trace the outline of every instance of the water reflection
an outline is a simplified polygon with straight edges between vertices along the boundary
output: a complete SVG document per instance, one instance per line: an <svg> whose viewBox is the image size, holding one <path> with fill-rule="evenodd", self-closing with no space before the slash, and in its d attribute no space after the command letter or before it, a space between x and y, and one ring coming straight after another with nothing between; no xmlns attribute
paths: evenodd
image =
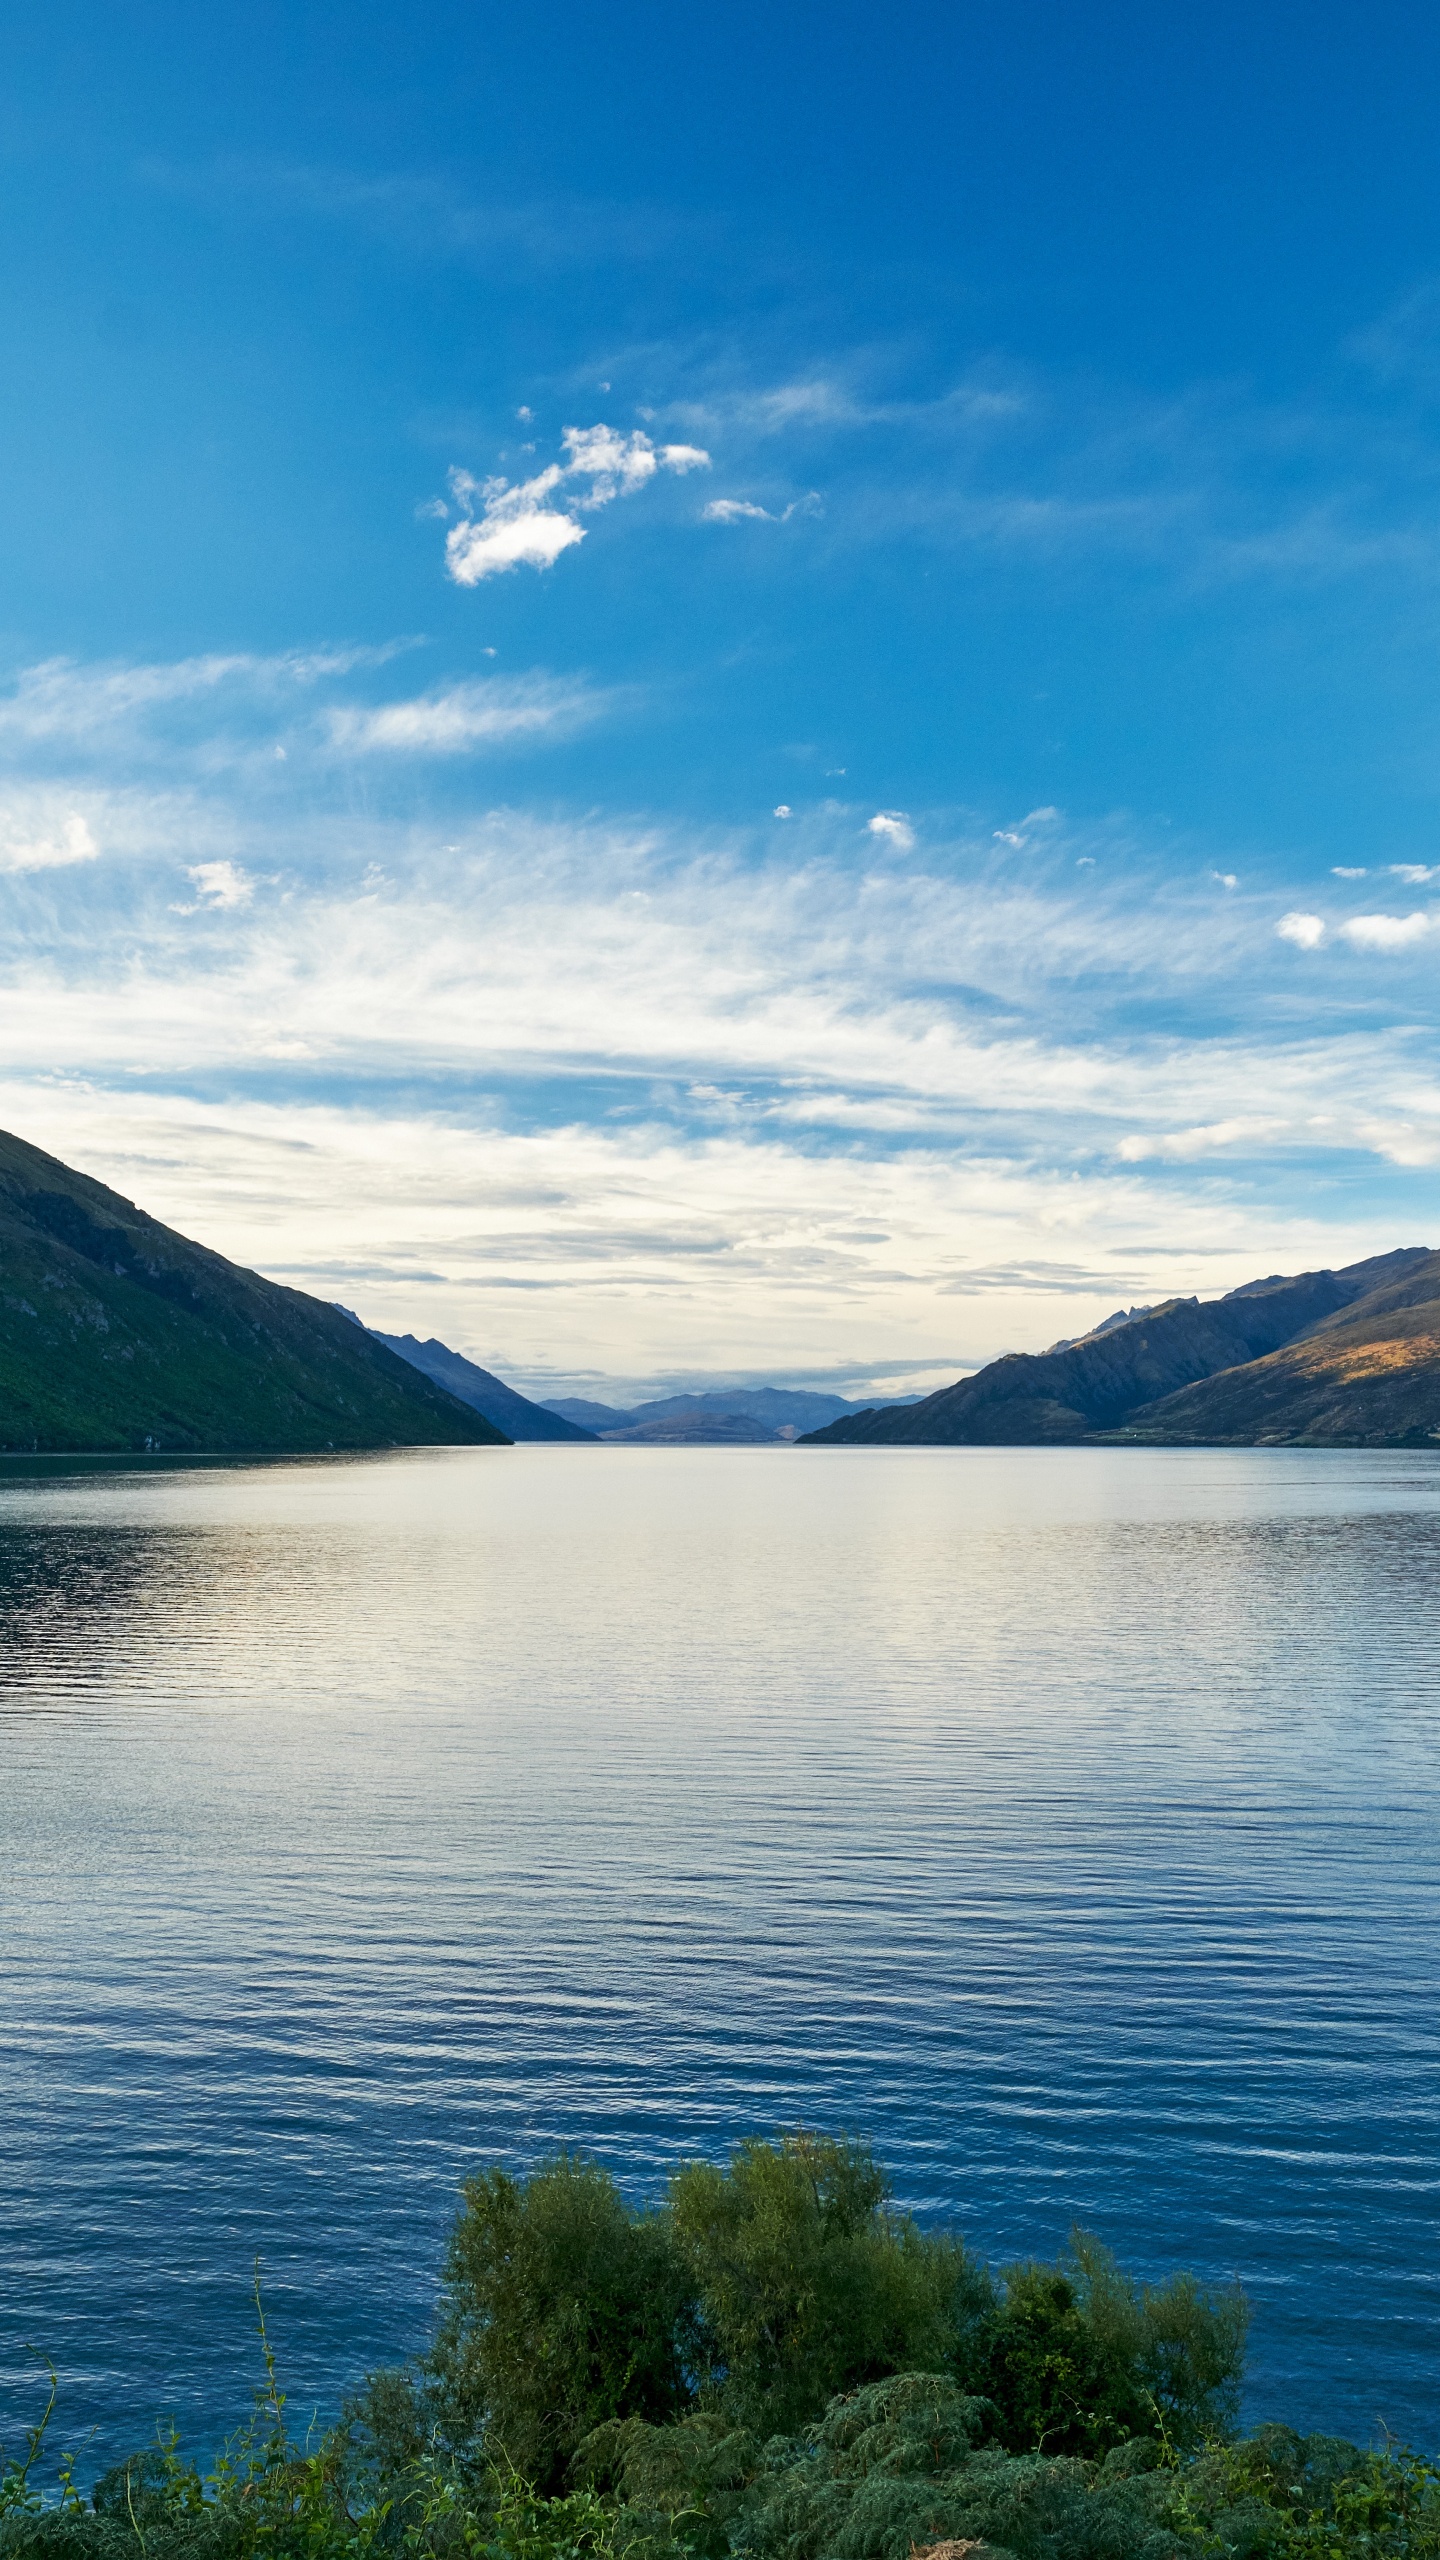
<svg viewBox="0 0 1440 2560"><path fill-rule="evenodd" d="M1149 2271L1184 2257L1256 2296L1261 2398L1305 2420L1433 2434L1437 1893L1431 1846L1440 1470L1430 1458L1163 1453L655 1451L553 1449L242 1467L17 1470L0 1477L6 1931L12 2000L0 2173L0 2434L14 2430L18 2347L33 2339L63 2366L69 2408L127 2443L168 2407L203 2432L236 2415L250 2373L245 2289L258 2247L292 2389L331 2405L346 2376L419 2338L456 2179L474 2160L580 2138L643 2182L678 2153L795 2117L874 2130L909 2202L956 2219L993 2255L1053 2245L1078 2216Z"/></svg>

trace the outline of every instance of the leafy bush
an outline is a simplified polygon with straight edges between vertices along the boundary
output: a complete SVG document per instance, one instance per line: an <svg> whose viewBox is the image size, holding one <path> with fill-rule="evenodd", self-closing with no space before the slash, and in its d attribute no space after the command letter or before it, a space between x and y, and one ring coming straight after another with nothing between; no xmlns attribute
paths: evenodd
<svg viewBox="0 0 1440 2560"><path fill-rule="evenodd" d="M1301 2437L1283 2426L1270 2424L1242 2443L1212 2447L1174 2476L1168 2510L1186 2551L1198 2560L1333 2560L1336 2554L1366 2560L1435 2560L1440 2553L1440 2471L1401 2448L1362 2451L1345 2440L1321 2435Z"/></svg>
<svg viewBox="0 0 1440 2560"><path fill-rule="evenodd" d="M1026 2264L1010 2268L975 2379L995 2405L999 2438L1010 2450L1096 2456L1159 2425L1183 2449L1228 2432L1236 2416L1248 2318L1243 2296L1207 2293L1187 2274L1174 2275L1164 2286L1136 2288L1094 2238L1076 2233L1066 2260L1054 2267Z"/></svg>
<svg viewBox="0 0 1440 2560"><path fill-rule="evenodd" d="M1174 2537L1159 2530L1160 2491L1133 2462L1113 2471L1077 2460L1009 2455L992 2443L994 2408L941 2375L901 2375L833 2402L817 2430L791 2447L773 2449L771 2474L759 2484L735 2541L747 2560L905 2560L914 2549L953 2542L999 2547L1023 2560L1152 2560L1174 2552Z"/></svg>
<svg viewBox="0 0 1440 2560"><path fill-rule="evenodd" d="M435 2345L423 2368L429 2401L418 2403L412 2423L421 2426L428 2405L451 2444L464 2444L483 2432L495 2451L546 2493L559 2490L579 2441L606 2421L635 2416L655 2423L680 2414L692 2398L681 2360L690 2322L690 2280L666 2216L629 2209L610 2174L591 2162L561 2152L522 2183L495 2168L468 2181L444 2266L441 2314ZM402 2403L393 2381L388 2387L391 2432ZM364 2411L373 2428L385 2412L373 2399Z"/></svg>
<svg viewBox="0 0 1440 2560"><path fill-rule="evenodd" d="M770 2432L786 2432L818 2414L835 2393L906 2368L950 2367L968 2362L994 2301L990 2284L952 2235L922 2233L911 2217L891 2211L888 2181L867 2145L798 2133L776 2142L742 2143L726 2167L696 2161L671 2180L668 2201L671 2224L688 2262L697 2307L696 2372L701 2396L716 2395L737 2419Z"/></svg>

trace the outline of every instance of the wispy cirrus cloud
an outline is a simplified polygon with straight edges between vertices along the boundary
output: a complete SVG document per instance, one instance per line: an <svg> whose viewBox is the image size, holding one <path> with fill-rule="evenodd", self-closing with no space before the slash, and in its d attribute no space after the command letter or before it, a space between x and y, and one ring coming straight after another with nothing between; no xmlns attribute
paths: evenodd
<svg viewBox="0 0 1440 2560"><path fill-rule="evenodd" d="M598 689L581 676L562 678L541 672L462 679L389 701L358 694L352 679L369 677L421 643L409 639L374 647L259 657L241 653L158 663L84 665L57 659L21 671L0 698L0 749L13 771L102 768L109 775L152 769L157 762L212 783L227 769L264 766L274 784L287 762L303 768L341 756L380 754L441 757L570 736L597 719L618 700L618 688ZM97 844L95 811L67 797L63 786L30 784L0 822L0 868L36 868L88 858Z"/></svg>
<svg viewBox="0 0 1440 2560"><path fill-rule="evenodd" d="M625 434L603 423L587 428L565 428L562 438L565 459L516 484L498 475L481 480L459 467L450 471L449 488L460 517L445 537L447 575L458 585L471 586L522 566L544 569L585 538L586 528L578 519L640 489L662 471L683 475L710 467L709 453L686 442L655 445L641 429Z"/></svg>
<svg viewBox="0 0 1440 2560"><path fill-rule="evenodd" d="M570 735L601 716L611 698L580 681L536 676L513 679L485 678L438 689L414 698L372 706L337 706L327 716L332 745L348 754L456 755L550 735Z"/></svg>
<svg viewBox="0 0 1440 2560"><path fill-rule="evenodd" d="M964 812L831 802L747 832L529 816L382 790L384 770L440 769L466 750L559 730L603 701L555 679L484 676L376 702L372 669L298 684L309 754L225 764L196 753L183 784L88 783L88 724L73 719L76 776L26 773L56 755L56 732L11 737L0 830L23 858L0 871L0 1060L12 1122L114 1177L116 1165L85 1151L99 1126L147 1128L164 1171L122 1184L228 1248L408 1330L416 1323L521 1366L567 1357L626 1375L676 1365L699 1340L740 1364L930 1356L947 1307L966 1301L966 1357L1071 1330L1117 1303L1393 1242L1382 1210L1315 1211L1316 1175L1353 1186L1440 1162L1440 1089L1412 1014L1427 942L1368 941L1328 877L1313 950L1284 952L1275 930L1312 913L1207 856L1179 868L1130 821L1077 829L1056 805ZM192 673L138 688L157 722L177 699L229 716ZM474 1309L530 1308L477 1336Z"/></svg>

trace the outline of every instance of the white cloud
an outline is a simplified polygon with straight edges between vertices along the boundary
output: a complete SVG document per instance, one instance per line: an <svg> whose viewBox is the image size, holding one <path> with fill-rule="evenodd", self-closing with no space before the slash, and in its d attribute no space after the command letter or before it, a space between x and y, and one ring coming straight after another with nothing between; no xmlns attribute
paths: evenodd
<svg viewBox="0 0 1440 2560"><path fill-rule="evenodd" d="M640 489L662 469L682 475L709 466L710 456L700 448L680 443L656 447L641 430L627 436L601 422L590 428L565 428L561 437L566 459L515 485L498 475L479 481L461 468L450 471L450 489L462 516L446 537L446 569L453 582L467 587L525 565L544 570L586 536L572 509L590 513ZM566 484L588 479L588 494Z"/></svg>
<svg viewBox="0 0 1440 2560"><path fill-rule="evenodd" d="M101 850L89 823L80 812L72 810L48 820L38 813L0 812L0 872L17 873L61 867L94 860Z"/></svg>
<svg viewBox="0 0 1440 2560"><path fill-rule="evenodd" d="M1212 870L1209 876L1218 884L1229 890L1234 890L1238 884L1238 876L1232 873L1224 873Z"/></svg>
<svg viewBox="0 0 1440 2560"><path fill-rule="evenodd" d="M1144 869L1129 825L1079 836L1057 821L1021 867L991 844L992 815L961 830L894 810L808 809L803 834L766 814L743 835L477 816L474 791L387 816L386 786L361 792L319 759L276 767L200 767L192 790L143 794L19 784L0 803L0 841L78 847L65 822L79 817L106 862L5 883L0 905L0 1117L234 1253L381 1316L483 1349L474 1309L518 1309L509 1354L631 1370L661 1361L928 1355L949 1337L936 1323L986 1270L985 1312L954 1346L969 1356L1083 1327L1035 1310L1034 1289L1075 1289L1076 1314L1380 1249L1394 1202L1343 1235L1312 1210L1290 1160L1361 1148L1407 1167L1440 1162L1440 1087L1407 1014L1352 1013L1354 979L1408 984L1382 950L1350 960L1333 1019L1309 1016L1332 973L1306 971L1307 1019L1297 1028L1293 976L1235 899L1213 900L1189 863ZM505 722L568 716L537 678L528 693L468 682L365 707L327 697L302 732L376 758L482 744ZM1074 881L1099 840L1107 847L1095 882ZM193 909L170 912L181 865Z"/></svg>
<svg viewBox="0 0 1440 2560"><path fill-rule="evenodd" d="M1344 879L1359 879L1367 876L1367 868L1362 866L1343 866L1337 865L1332 867L1332 876Z"/></svg>
<svg viewBox="0 0 1440 2560"><path fill-rule="evenodd" d="M868 822L867 830L871 835L894 844L899 850L911 850L915 841L914 831L907 816L902 811L877 812Z"/></svg>
<svg viewBox="0 0 1440 2560"><path fill-rule="evenodd" d="M401 640L379 646L263 656L250 653L212 654L173 662L80 664L61 657L22 670L8 695L0 696L0 738L13 746L67 745L111 748L141 729L151 714L183 705L210 702L221 696L265 700L367 667L382 666L413 644Z"/></svg>
<svg viewBox="0 0 1440 2560"><path fill-rule="evenodd" d="M1325 922L1320 916L1302 911L1291 911L1281 918L1275 929L1278 936L1304 950L1314 950L1323 943L1325 932Z"/></svg>
<svg viewBox="0 0 1440 2560"><path fill-rule="evenodd" d="M1253 1146L1264 1143L1285 1128L1283 1120L1250 1116L1238 1116L1169 1133L1127 1136L1117 1151L1122 1161L1135 1163L1150 1159L1190 1161L1221 1148L1247 1143Z"/></svg>
<svg viewBox="0 0 1440 2560"><path fill-rule="evenodd" d="M1391 875L1399 878L1412 886L1427 883L1440 876L1440 866L1429 866L1417 864L1392 864L1388 866Z"/></svg>
<svg viewBox="0 0 1440 2560"><path fill-rule="evenodd" d="M494 679L462 683L415 698L366 709L346 706L331 711L329 725L332 743L344 752L460 753L542 735L570 732L598 715L604 700L584 685L537 677L505 683Z"/></svg>
<svg viewBox="0 0 1440 2560"><path fill-rule="evenodd" d="M775 807L773 814L776 818L787 819L793 814L790 804L781 804Z"/></svg>
<svg viewBox="0 0 1440 2560"><path fill-rule="evenodd" d="M468 510L478 498L481 510L478 519L466 511L446 536L447 573L456 584L471 587L489 576L509 572L521 566L548 568L565 550L584 540L586 531L572 517L545 503L562 478L560 466L552 465L531 480L512 486L500 477L476 484L466 472L451 473L451 485L459 507Z"/></svg>
<svg viewBox="0 0 1440 2560"><path fill-rule="evenodd" d="M196 886L198 897L209 906L223 910L237 909L249 904L253 895L253 885L247 874L234 862L227 860L213 860L187 867L187 875Z"/></svg>
<svg viewBox="0 0 1440 2560"><path fill-rule="evenodd" d="M1381 914L1365 915L1351 918L1338 929L1343 936L1356 949L1389 952L1408 947L1427 937L1432 928L1431 917L1418 911L1404 918Z"/></svg>
<svg viewBox="0 0 1440 2560"><path fill-rule="evenodd" d="M727 525L749 520L772 522L776 520L768 510L758 504L736 499L718 499L707 503L702 511L702 520Z"/></svg>

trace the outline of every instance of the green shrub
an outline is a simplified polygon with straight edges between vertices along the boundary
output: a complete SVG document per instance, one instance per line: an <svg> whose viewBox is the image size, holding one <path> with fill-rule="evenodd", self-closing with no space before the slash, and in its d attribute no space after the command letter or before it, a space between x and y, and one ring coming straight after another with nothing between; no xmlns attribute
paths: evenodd
<svg viewBox="0 0 1440 2560"><path fill-rule="evenodd" d="M819 2414L834 2394L889 2373L916 2368L961 2369L970 2361L993 2304L992 2288L955 2237L922 2233L911 2217L891 2210L888 2182L867 2145L801 2133L739 2145L727 2166L693 2162L672 2179L667 2200L673 2228L688 2265L698 2313L693 2360L702 2396L716 2396L737 2420L764 2433L787 2432Z"/></svg>
<svg viewBox="0 0 1440 2560"><path fill-rule="evenodd" d="M819 2427L794 2445L773 2448L771 2473L759 2483L735 2541L745 2560L905 2560L914 2548L956 2540L1002 2549L1020 2560L1170 2560L1176 2538L1159 2524L1162 2488L1136 2463L1111 2470L1073 2459L1009 2455L989 2441L995 2413L988 2403L941 2376L909 2373L833 2402Z"/></svg>
<svg viewBox="0 0 1440 2560"><path fill-rule="evenodd" d="M1138 2288L1120 2272L1111 2254L1089 2235L1075 2233L1067 2259L1055 2267L1026 2263L1006 2270L1002 2297L975 2377L998 2411L997 2434L1010 2450L1099 2457L1129 2437L1150 2434L1158 2424L1183 2449L1228 2432L1235 2419L1249 2315L1239 2293L1207 2294L1190 2275L1175 2275L1163 2286Z"/></svg>
<svg viewBox="0 0 1440 2560"><path fill-rule="evenodd" d="M448 2443L463 2446L483 2433L490 2448L545 2493L558 2492L579 2442L608 2420L635 2416L654 2423L680 2414L692 2397L681 2360L690 2323L690 2279L665 2215L630 2209L607 2171L572 2154L560 2153L522 2182L495 2168L469 2179L444 2266L441 2312L435 2344L423 2366L425 2397L416 2406L414 2425L431 2409ZM391 2428L400 2399L391 2386Z"/></svg>

